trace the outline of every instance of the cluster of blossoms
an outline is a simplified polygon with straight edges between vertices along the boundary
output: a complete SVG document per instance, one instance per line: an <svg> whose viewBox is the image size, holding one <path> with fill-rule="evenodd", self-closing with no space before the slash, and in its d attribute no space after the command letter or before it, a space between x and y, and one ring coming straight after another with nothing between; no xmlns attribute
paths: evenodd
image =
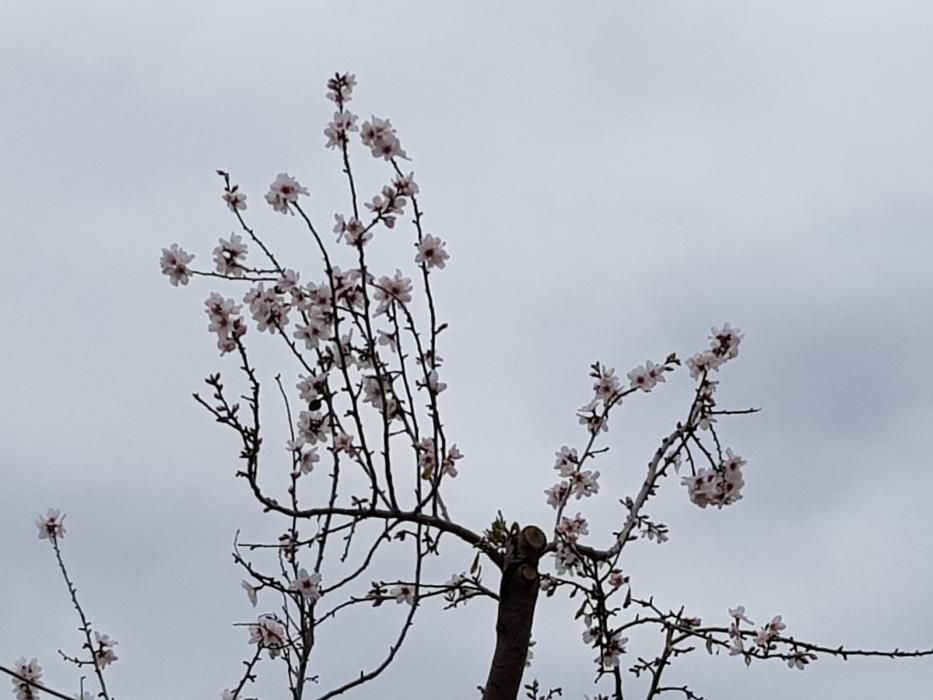
<svg viewBox="0 0 933 700"><path fill-rule="evenodd" d="M728 322L721 329L712 328L710 338L711 342L709 350L699 353L688 359L687 364L692 378L698 378L713 370L717 370L728 361L738 356L739 348L743 335L738 329L731 328Z"/></svg>
<svg viewBox="0 0 933 700"><path fill-rule="evenodd" d="M347 222L341 214L334 214L335 224L332 231L337 235L337 242L343 240L349 245L359 247L364 246L372 237L371 227L367 227L355 217L351 217Z"/></svg>
<svg viewBox="0 0 933 700"><path fill-rule="evenodd" d="M751 656L743 641L743 631L741 627L742 622L754 627L755 623L748 618L744 606L740 605L733 609L729 609L729 614L732 619L729 628L729 636L731 640L730 655L744 655L746 664L751 664ZM775 648L774 643L786 628L781 615L776 615L756 632L754 638L754 646L765 654ZM816 656L810 653L797 651L787 656L788 667L803 670Z"/></svg>
<svg viewBox="0 0 933 700"><path fill-rule="evenodd" d="M289 590L298 592L306 601L313 602L318 600L322 597L322 593L320 585L321 580L321 576L318 572L309 573L305 568L299 570L297 578L289 584Z"/></svg>
<svg viewBox="0 0 933 700"><path fill-rule="evenodd" d="M746 463L744 459L732 452L731 448L727 448L724 457L718 467L706 469L700 468L695 475L682 477L681 483L687 486L689 499L699 507L704 508L710 505L714 505L720 508L734 503L742 498L741 490L745 483L743 477L741 468Z"/></svg>
<svg viewBox="0 0 933 700"><path fill-rule="evenodd" d="M261 332L265 331L274 334L288 324L289 320L288 315L289 307L284 298L280 295L275 287L265 288L264 284L260 282L246 293L243 300L249 307L251 315L257 325L257 329Z"/></svg>
<svg viewBox="0 0 933 700"><path fill-rule="evenodd" d="M381 157L388 161L394 158L407 158L407 154L402 148L395 130L388 119L381 119L373 116L371 120L363 123L360 134L363 144L370 148L373 157Z"/></svg>
<svg viewBox="0 0 933 700"><path fill-rule="evenodd" d="M339 147L343 147L347 144L349 136L349 132L358 131L356 124L358 116L348 110L341 109L333 113L333 119L325 128L324 133L327 137L326 147L331 149Z"/></svg>
<svg viewBox="0 0 933 700"><path fill-rule="evenodd" d="M383 186L380 194L374 196L370 202L366 202L364 206L373 213L377 221L381 222L389 229L394 228L397 216L403 215L407 200L405 192L417 192L417 186L414 182L413 173L408 176L398 176L391 185Z"/></svg>
<svg viewBox="0 0 933 700"><path fill-rule="evenodd" d="M589 534L587 520L578 512L573 518L562 517L557 528L558 539L554 554L555 568L558 574L562 575L568 572L573 572L580 562L575 546L581 536Z"/></svg>
<svg viewBox="0 0 933 700"><path fill-rule="evenodd" d="M416 446L419 467L421 468L421 478L429 480L434 478L437 462L437 452L434 438L423 438ZM456 461L460 460L463 456L456 444L449 447L441 462L441 473L455 478L459 473L456 467Z"/></svg>
<svg viewBox="0 0 933 700"><path fill-rule="evenodd" d="M45 516L39 516L36 521L39 539L48 539L54 541L61 538L66 532L63 522L65 516L62 516L58 509L49 508Z"/></svg>
<svg viewBox="0 0 933 700"><path fill-rule="evenodd" d="M631 387L641 389L646 392L650 392L659 382L664 382L665 378L663 374L666 370L664 365L658 365L648 360L644 365L640 365L627 374Z"/></svg>
<svg viewBox="0 0 933 700"><path fill-rule="evenodd" d="M36 658L27 661L25 658L21 658L15 662L14 670L22 679L16 678L12 678L13 690L16 700L38 700L39 696L39 691L32 685L28 681L35 683L41 681L42 670Z"/></svg>
<svg viewBox="0 0 933 700"><path fill-rule="evenodd" d="M216 334L218 338L217 345L222 354L232 352L236 347L237 339L243 336L246 332L246 326L239 314L242 306L235 304L233 299L225 298L213 291L205 302L206 312L209 317L210 322L208 330Z"/></svg>
<svg viewBox="0 0 933 700"><path fill-rule="evenodd" d="M285 628L274 615L266 614L260 616L255 624L249 625L250 638L249 643L258 645L258 648L268 650L270 658L276 658L287 645L287 638Z"/></svg>
<svg viewBox="0 0 933 700"><path fill-rule="evenodd" d="M574 495L578 500L596 494L599 489L598 479L600 475L599 471L584 470L580 469L580 461L576 449L562 446L561 450L555 453L556 457L554 468L566 479L545 490L548 500L548 504L558 510L568 499L570 495Z"/></svg>
<svg viewBox="0 0 933 700"><path fill-rule="evenodd" d="M107 635L94 631L95 640L93 652L95 662L98 668L104 668L118 659L113 649L118 643Z"/></svg>
<svg viewBox="0 0 933 700"><path fill-rule="evenodd" d="M589 534L587 521L579 512L572 518L562 517L557 529L558 533L567 541L571 543L576 543L581 535L585 535Z"/></svg>

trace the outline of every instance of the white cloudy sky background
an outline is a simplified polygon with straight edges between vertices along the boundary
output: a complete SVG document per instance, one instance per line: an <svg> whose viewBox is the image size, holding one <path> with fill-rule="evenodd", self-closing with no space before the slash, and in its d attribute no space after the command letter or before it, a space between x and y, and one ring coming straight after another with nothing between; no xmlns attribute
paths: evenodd
<svg viewBox="0 0 933 700"><path fill-rule="evenodd" d="M296 223L264 209L262 195L277 172L288 170L312 190L311 209L324 225L343 201L340 174L321 132L332 111L322 84L335 69L357 73L356 112L391 117L413 161L430 230L446 239L453 258L434 283L445 320L445 414L449 433L467 455L449 499L462 520L480 530L501 506L509 518L546 525L553 450L582 441L573 413L589 396L588 364L598 359L622 371L671 351L687 355L705 346L709 326L729 320L747 333L740 358L723 370L722 400L764 411L723 426L723 437L748 459L746 499L723 512L697 510L672 480L649 511L672 527L669 544L633 546L626 566L637 592L725 625L727 607L743 602L756 621L781 612L790 633L819 642L883 647L933 646L928 538L933 523L927 438L933 418L933 384L926 359L933 336L931 254L933 8L919 2L595 3L573 9L562 4L384 3L7 3L0 12L0 202L4 213L0 356L2 486L0 490L0 663L35 655L61 686L76 676L55 655L80 644L63 586L31 523L50 504L68 513L65 553L94 622L121 642L110 682L117 698L217 697L239 671L250 614L228 551L235 530L274 534L235 479L236 443L190 400L206 373L233 366L217 357L201 306L210 284L173 290L158 271L159 248L177 240L207 264L216 239L233 228L213 168L228 168L250 196L250 219L311 279L319 265ZM670 677L709 697L923 697L933 678L930 661L820 661L805 672L697 654L674 667ZM356 697L473 697L492 652L494 609L479 601L466 613L423 612L396 666ZM583 512L608 530L656 442L688 404L690 383L683 377L625 406L613 419L601 494ZM595 692L573 602L549 598L540 602L534 675L576 697ZM356 618L319 650L317 671L332 683L351 676L385 647L396 609ZM385 174L360 151L356 160L372 191ZM393 271L409 243L386 241L383 272ZM442 571L463 569L469 553L450 546Z"/></svg>

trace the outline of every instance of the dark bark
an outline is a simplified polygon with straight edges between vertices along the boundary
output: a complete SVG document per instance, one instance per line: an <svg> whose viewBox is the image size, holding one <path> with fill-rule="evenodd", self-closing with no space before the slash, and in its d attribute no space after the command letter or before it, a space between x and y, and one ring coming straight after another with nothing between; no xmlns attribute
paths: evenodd
<svg viewBox="0 0 933 700"><path fill-rule="evenodd" d="M539 589L538 561L547 547L547 539L543 531L533 526L527 526L513 536L504 557L496 628L497 641L488 679L483 692L483 700L515 700L520 690L531 633L534 611Z"/></svg>

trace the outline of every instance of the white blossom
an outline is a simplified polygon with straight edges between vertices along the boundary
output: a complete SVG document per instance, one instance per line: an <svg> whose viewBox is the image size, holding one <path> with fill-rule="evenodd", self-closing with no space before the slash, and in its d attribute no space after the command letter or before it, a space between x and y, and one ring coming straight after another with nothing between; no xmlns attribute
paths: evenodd
<svg viewBox="0 0 933 700"><path fill-rule="evenodd" d="M580 562L579 557L567 543L563 541L559 541L554 552L555 566L557 573L561 575L573 570Z"/></svg>
<svg viewBox="0 0 933 700"><path fill-rule="evenodd" d="M412 605L415 601L415 592L413 587L407 584L401 584L393 587L389 592L390 595L395 598L397 604L406 603Z"/></svg>
<svg viewBox="0 0 933 700"><path fill-rule="evenodd" d="M299 282L300 273L292 269L285 269L280 275L274 286L275 291L280 294L290 292L294 295L300 296L302 294L300 289Z"/></svg>
<svg viewBox="0 0 933 700"><path fill-rule="evenodd" d="M730 608L728 611L730 616L734 619L736 623L743 621L751 625L755 625L752 621L746 617L746 610L743 605L739 605L734 608Z"/></svg>
<svg viewBox="0 0 933 700"><path fill-rule="evenodd" d="M214 248L213 252L216 272L222 275L234 277L243 277L243 263L248 249L246 244L242 243L242 237L233 232L228 241L220 237L218 246Z"/></svg>
<svg viewBox="0 0 933 700"><path fill-rule="evenodd" d="M614 368L601 368L599 376L593 387L597 398L604 401L609 401L619 388L619 379L615 374Z"/></svg>
<svg viewBox="0 0 933 700"><path fill-rule="evenodd" d="M329 319L321 315L313 314L307 314L307 324L296 323L295 330L293 337L297 340L304 342L306 349L310 350L318 348L322 341L327 341L331 336L331 329Z"/></svg>
<svg viewBox="0 0 933 700"><path fill-rule="evenodd" d="M307 377L299 375L300 380L296 386L299 391L300 398L309 403L318 399L322 398L327 379L326 375L315 375Z"/></svg>
<svg viewBox="0 0 933 700"><path fill-rule="evenodd" d="M586 470L576 472L570 476L571 491L577 499L584 497L588 497L597 493L599 489L598 480L600 474L599 470L595 471Z"/></svg>
<svg viewBox="0 0 933 700"><path fill-rule="evenodd" d="M543 492L548 496L547 503L555 509L559 508L566 500L570 492L570 483L566 481L561 481Z"/></svg>
<svg viewBox="0 0 933 700"><path fill-rule="evenodd" d="M386 160L390 160L395 157L407 158L406 152L402 149L395 130L388 119L381 119L373 116L371 120L363 123L360 134L363 144L369 147L374 157L382 157Z"/></svg>
<svg viewBox="0 0 933 700"><path fill-rule="evenodd" d="M437 370L432 370L428 373L427 386L432 394L438 394L444 391L448 386L446 383L439 381Z"/></svg>
<svg viewBox="0 0 933 700"><path fill-rule="evenodd" d="M63 536L66 532L63 522L65 516L62 516L58 509L49 508L45 516L39 516L35 523L38 529L38 539L44 539L57 540Z"/></svg>
<svg viewBox="0 0 933 700"><path fill-rule="evenodd" d="M234 303L232 299L224 299L220 294L213 292L205 302L206 310L210 320L209 331L217 333L218 339L218 347L222 354L230 352L236 348L236 339L246 334L246 326L238 316L241 306Z"/></svg>
<svg viewBox="0 0 933 700"><path fill-rule="evenodd" d="M274 210L284 214L293 213L289 205L297 203L299 195L309 195L308 190L300 185L296 179L285 173L279 173L275 180L270 186L270 190L265 196L266 201L272 206Z"/></svg>
<svg viewBox="0 0 933 700"><path fill-rule="evenodd" d="M324 133L327 137L326 147L332 149L339 146L342 147L348 142L348 132L359 130L355 123L358 116L347 110L341 110L334 113L333 119L325 128Z"/></svg>
<svg viewBox="0 0 933 700"><path fill-rule="evenodd" d="M118 659L112 648L119 643L110 639L109 635L103 634L103 635L96 631L94 633L95 641L93 655L98 668L104 668Z"/></svg>
<svg viewBox="0 0 933 700"><path fill-rule="evenodd" d="M358 246L362 246L372 239L372 231L355 217L351 217L348 222L344 220L343 216L339 214L335 214L335 225L332 230L339 235L337 241L345 240L348 245Z"/></svg>
<svg viewBox="0 0 933 700"><path fill-rule="evenodd" d="M169 248L163 248L160 263L163 274L169 277L172 286L187 285L193 272L187 266L196 256L188 253L176 244L172 244Z"/></svg>
<svg viewBox="0 0 933 700"><path fill-rule="evenodd" d="M525 667L527 668L531 667L534 655L533 648L537 642L535 641L529 640L527 651L526 650Z"/></svg>
<svg viewBox="0 0 933 700"><path fill-rule="evenodd" d="M311 445L304 444L298 454L298 462L301 473L308 474L312 472L316 463L320 461L320 456L317 448Z"/></svg>
<svg viewBox="0 0 933 700"><path fill-rule="evenodd" d="M398 175L393 182L393 185L399 194L403 196L411 197L419 193L419 188L414 179L414 173L411 172L407 175Z"/></svg>
<svg viewBox="0 0 933 700"><path fill-rule="evenodd" d="M449 256L445 249L446 243L441 239L430 234L425 234L422 240L416 244L418 252L415 258L416 263L425 265L427 269L434 268L444 269Z"/></svg>
<svg viewBox="0 0 933 700"><path fill-rule="evenodd" d="M579 423L586 426L590 433L595 434L608 431L608 415L600 413L597 409L597 400L594 399L582 407L577 412Z"/></svg>
<svg viewBox="0 0 933 700"><path fill-rule="evenodd" d="M711 352L702 352L691 357L687 360L687 364L691 377L696 379L705 373L718 368L720 364L717 357Z"/></svg>
<svg viewBox="0 0 933 700"><path fill-rule="evenodd" d="M287 644L286 629L273 615L265 614L258 617L256 623L249 626L250 639L249 643L258 645L258 648L268 650L270 658L276 658L282 651Z"/></svg>
<svg viewBox="0 0 933 700"><path fill-rule="evenodd" d="M722 359L723 363L738 356L739 346L744 336L738 329L732 329L729 323L726 323L719 329L712 327L710 336L712 352Z"/></svg>
<svg viewBox="0 0 933 700"><path fill-rule="evenodd" d="M579 463L579 458L576 448L571 448L565 445L561 447L560 451L555 453L557 458L553 467L558 470L561 476L570 476L576 468Z"/></svg>
<svg viewBox="0 0 933 700"><path fill-rule="evenodd" d="M588 524L585 518L578 512L573 518L563 516L557 530L567 541L576 543L580 536L589 534L588 529Z"/></svg>
<svg viewBox="0 0 933 700"><path fill-rule="evenodd" d="M39 692L34 686L27 682L30 681L36 683L40 682L42 677L42 669L35 657L28 661L24 658L19 658L14 665L14 671L26 681L13 677L12 680L14 694L17 700L36 700L40 697Z"/></svg>
<svg viewBox="0 0 933 700"><path fill-rule="evenodd" d="M435 443L433 438L428 437L421 440L416 447L418 454L418 463L421 470L421 477L424 479L433 479L436 464Z"/></svg>
<svg viewBox="0 0 933 700"><path fill-rule="evenodd" d="M289 321L288 314L289 306L283 297L276 293L274 288L266 289L261 281L257 286L249 290L244 296L244 303L248 305L252 316L256 323L259 331L266 331L273 335L277 330L285 328Z"/></svg>
<svg viewBox="0 0 933 700"><path fill-rule="evenodd" d="M322 595L320 586L321 576L318 572L309 573L306 569L303 568L298 571L298 577L289 584L289 590L296 591L300 593L305 600L313 602L319 600Z"/></svg>
<svg viewBox="0 0 933 700"><path fill-rule="evenodd" d="M252 606L256 608L257 602L257 593L258 589L245 580L241 580L241 586L246 592L249 600Z"/></svg>
<svg viewBox="0 0 933 700"><path fill-rule="evenodd" d="M610 639L602 651L598 660L604 670L609 670L618 667L620 655L626 653L626 645L630 639L622 636L618 631Z"/></svg>
<svg viewBox="0 0 933 700"><path fill-rule="evenodd" d="M328 435L329 421L325 415L318 411L300 411L297 429L300 437L303 441L314 445L320 442L326 442Z"/></svg>
<svg viewBox="0 0 933 700"><path fill-rule="evenodd" d="M234 212L247 209L246 196L245 194L239 191L237 186L235 186L223 193L222 198L226 203L229 209Z"/></svg>
<svg viewBox="0 0 933 700"><path fill-rule="evenodd" d="M681 484L688 486L688 495L691 501L700 507L705 508L709 505L714 505L719 508L734 503L742 498L741 490L745 483L742 474L740 463L745 463L733 456L718 469L699 469L695 475L682 477Z"/></svg>
<svg viewBox="0 0 933 700"><path fill-rule="evenodd" d="M379 304L376 310L376 314L385 313L391 304L397 301L403 303L407 303L411 302L412 283L410 279L403 276L401 270L397 270L394 277L381 276L375 291L374 297Z"/></svg>
<svg viewBox="0 0 933 700"><path fill-rule="evenodd" d="M756 636L756 644L766 649L770 643L775 637L779 636L780 632L786 629L786 625L782 622L782 615L776 615L770 622L763 626Z"/></svg>
<svg viewBox="0 0 933 700"><path fill-rule="evenodd" d="M332 78L327 81L327 98L332 101L341 104L351 101L353 87L357 84L355 75L348 73L337 74Z"/></svg>
<svg viewBox="0 0 933 700"><path fill-rule="evenodd" d="M455 443L449 447L443 460L442 467L442 472L452 478L457 476L458 472L456 466L456 461L460 460L463 456Z"/></svg>
<svg viewBox="0 0 933 700"><path fill-rule="evenodd" d="M644 365L640 365L628 373L627 376L633 388L639 388L646 392L650 392L655 387L657 383L666 381L663 375L663 367L655 364L649 360Z"/></svg>
<svg viewBox="0 0 933 700"><path fill-rule="evenodd" d="M356 450L353 444L353 437L347 433L339 432L335 437L333 441L333 449L337 452L344 452L350 455L354 455Z"/></svg>

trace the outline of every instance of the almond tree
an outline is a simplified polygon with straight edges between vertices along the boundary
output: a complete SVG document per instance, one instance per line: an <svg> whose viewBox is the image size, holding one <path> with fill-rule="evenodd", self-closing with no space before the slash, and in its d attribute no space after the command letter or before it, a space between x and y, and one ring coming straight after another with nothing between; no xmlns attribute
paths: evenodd
<svg viewBox="0 0 933 700"><path fill-rule="evenodd" d="M521 525L491 512L489 526L463 522L448 511L444 498L464 456L442 420L443 334L448 325L438 315L432 283L449 262L445 241L427 232L414 174L402 167L409 160L390 121L374 117L360 124L348 107L356 83L353 74L336 74L326 85L337 110L324 132L345 176L348 198L329 232L305 208L309 190L285 172L277 175L264 199L274 211L293 217L323 266L312 280L285 263L247 217L247 197L226 171L220 171L224 200L239 230L213 248L213 269L192 268L194 257L176 244L162 250L161 269L175 287L202 276L248 287L241 298L212 291L204 304L219 352L240 371L236 389L230 390L220 372L207 377L208 393L193 398L239 441L241 463L237 473L264 512L281 519L285 530L276 542L234 542L234 558L244 574L242 585L252 605L273 606L247 625L251 652L223 695L224 700L246 700L266 659L275 660L294 700L335 698L378 678L397 656L422 606L458 607L483 597L497 605L496 637L488 678L480 689L484 700L549 699L562 695L561 688L542 689L536 679L522 686L538 595L569 597L568 609L582 622L582 642L592 648L595 678L604 699L623 700L626 674L647 678L647 699L667 693L700 698L689 685L665 685L662 679L675 658L699 649L754 660L776 659L801 670L820 656L931 656L933 650L906 652L832 648L790 637L780 615L757 627L739 605L712 626L680 608L665 608L637 590L622 562L625 549L638 540L667 541L668 527L650 517L646 505L669 476L699 508L730 506L742 498L745 461L720 439L719 419L754 411L721 409L715 397L721 369L738 355L743 335L728 324L712 330L707 347L684 363L696 386L686 399L683 418L658 441L637 494L622 497L617 530L591 539L587 519L572 506L599 494L601 473L592 466L608 449L600 443L614 408L650 393L683 365L677 354L636 366L623 377L599 361L591 365L592 400L577 411L582 436L579 445L556 450L557 481L543 492L554 512L553 522ZM312 651L349 607L403 605L406 611L388 652L348 679L333 679L312 666ZM51 544L82 624L83 656L61 656L92 673L93 693L80 687L78 698L112 698L103 676L117 643L95 629L84 614L59 548L65 531L61 514L52 509L37 521L40 536ZM350 161L353 134L387 169L386 185L363 202ZM292 362L292 374L266 375L254 362L246 341L251 326L277 344ZM74 696L43 686L38 661L22 658L9 669L17 699ZM411 222L414 256L388 265L368 253L376 237L397 236L404 220ZM659 629L662 642L655 654L624 663L630 631L646 626ZM287 418L285 446L269 440L264 421L271 400ZM431 577L442 549L459 549L452 577L441 581ZM381 550L397 551L388 561Z"/></svg>

